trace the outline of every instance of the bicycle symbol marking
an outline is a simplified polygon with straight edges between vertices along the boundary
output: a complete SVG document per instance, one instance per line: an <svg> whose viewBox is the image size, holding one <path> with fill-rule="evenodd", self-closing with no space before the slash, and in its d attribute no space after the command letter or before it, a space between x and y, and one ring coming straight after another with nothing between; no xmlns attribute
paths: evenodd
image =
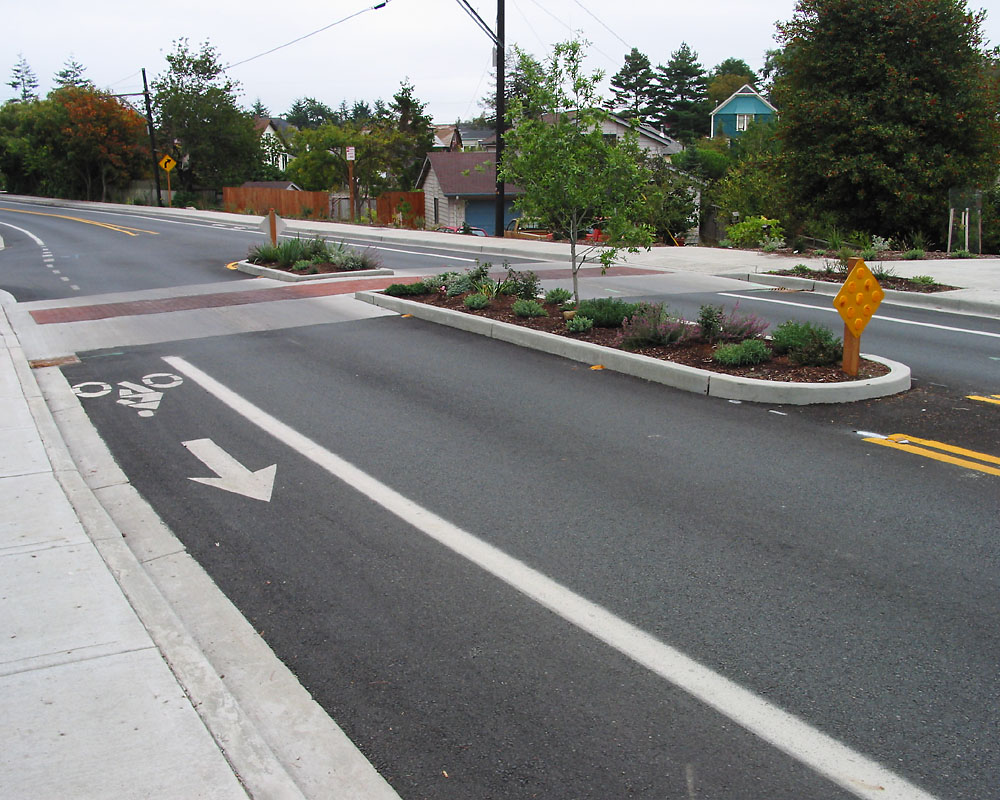
<svg viewBox="0 0 1000 800"><path fill-rule="evenodd" d="M116 384L119 388L117 403L135 409L140 417L152 417L158 409L165 390L177 387L183 383L183 377L170 373L152 373L143 377L140 384L124 380ZM96 398L110 395L115 389L110 383L98 381L87 381L75 385L71 388L76 396L82 398Z"/></svg>

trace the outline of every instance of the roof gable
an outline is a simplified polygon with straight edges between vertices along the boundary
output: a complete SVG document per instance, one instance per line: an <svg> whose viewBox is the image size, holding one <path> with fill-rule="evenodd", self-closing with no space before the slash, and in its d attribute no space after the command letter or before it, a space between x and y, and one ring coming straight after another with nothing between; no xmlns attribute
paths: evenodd
<svg viewBox="0 0 1000 800"><path fill-rule="evenodd" d="M721 103L711 112L712 117L721 113L730 114L778 114L777 109L749 84L745 84L726 100Z"/></svg>

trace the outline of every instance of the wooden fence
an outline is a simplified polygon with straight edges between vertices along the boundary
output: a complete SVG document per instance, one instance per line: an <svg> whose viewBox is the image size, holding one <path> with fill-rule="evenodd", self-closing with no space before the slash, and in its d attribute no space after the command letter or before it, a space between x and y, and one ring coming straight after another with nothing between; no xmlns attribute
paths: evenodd
<svg viewBox="0 0 1000 800"><path fill-rule="evenodd" d="M292 191L284 189L223 187L223 208L230 212L264 214L272 207L279 216L288 217L303 217L317 219L329 217L329 196L327 192Z"/></svg>
<svg viewBox="0 0 1000 800"><path fill-rule="evenodd" d="M377 205L376 209L378 222L383 225L401 224L406 227L411 228L422 227L425 219L425 211L424 194L421 190L416 192L387 192L380 195L377 199Z"/></svg>

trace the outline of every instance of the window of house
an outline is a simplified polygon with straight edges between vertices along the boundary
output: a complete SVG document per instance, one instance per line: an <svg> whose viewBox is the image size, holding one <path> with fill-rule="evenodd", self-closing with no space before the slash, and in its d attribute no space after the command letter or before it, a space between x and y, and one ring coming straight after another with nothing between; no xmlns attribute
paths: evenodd
<svg viewBox="0 0 1000 800"><path fill-rule="evenodd" d="M754 115L750 114L736 114L736 130L740 132L747 130L748 126L754 119Z"/></svg>
<svg viewBox="0 0 1000 800"><path fill-rule="evenodd" d="M434 223L437 224L440 222L439 215L439 198L435 197L433 200L433 213Z"/></svg>
<svg viewBox="0 0 1000 800"><path fill-rule="evenodd" d="M603 138L607 143L612 144L616 143L618 138L617 134L613 133L603 133Z"/></svg>

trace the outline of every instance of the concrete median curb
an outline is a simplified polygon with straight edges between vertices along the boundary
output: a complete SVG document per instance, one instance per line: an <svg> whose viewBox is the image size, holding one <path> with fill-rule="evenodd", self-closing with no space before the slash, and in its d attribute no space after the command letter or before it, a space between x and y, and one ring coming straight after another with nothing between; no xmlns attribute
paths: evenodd
<svg viewBox="0 0 1000 800"><path fill-rule="evenodd" d="M382 294L377 292L364 291L354 294L357 299L403 314L577 361L602 366L607 369L687 391L725 399L791 405L852 402L897 394L910 389L910 368L900 363L869 354L864 357L890 367L888 375L871 379L836 383L794 383L746 378L713 372L575 340L570 338Z"/></svg>
<svg viewBox="0 0 1000 800"><path fill-rule="evenodd" d="M390 276L395 274L393 270L385 268L327 273L311 274L298 274L262 266L244 260L237 262L236 269L247 274L289 282L297 282L326 279L367 277L378 276Z"/></svg>

